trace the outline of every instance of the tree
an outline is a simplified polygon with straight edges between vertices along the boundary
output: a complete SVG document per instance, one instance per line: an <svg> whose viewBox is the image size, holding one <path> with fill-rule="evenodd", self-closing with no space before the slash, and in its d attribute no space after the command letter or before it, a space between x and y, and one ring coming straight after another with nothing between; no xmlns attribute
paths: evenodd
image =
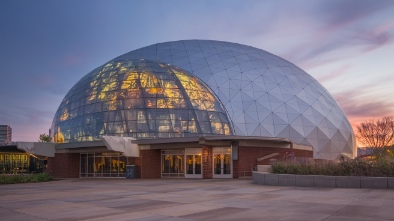
<svg viewBox="0 0 394 221"><path fill-rule="evenodd" d="M391 146L394 144L394 122L392 117L384 117L380 120L374 121L375 120L370 120L357 126L357 132L358 132L356 136L359 141L364 144L368 147L373 148L381 148Z"/></svg>
<svg viewBox="0 0 394 221"><path fill-rule="evenodd" d="M45 134L40 134L39 138L39 142L51 142L51 137L48 135L44 133Z"/></svg>

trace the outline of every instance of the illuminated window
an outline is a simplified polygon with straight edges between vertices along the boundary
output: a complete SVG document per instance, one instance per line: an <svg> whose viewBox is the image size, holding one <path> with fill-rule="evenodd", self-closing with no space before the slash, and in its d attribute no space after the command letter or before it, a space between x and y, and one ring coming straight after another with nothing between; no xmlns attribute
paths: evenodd
<svg viewBox="0 0 394 221"><path fill-rule="evenodd" d="M233 134L228 122L227 114L217 98L203 82L191 74L178 68L157 62L142 60L128 60L108 63L88 74L72 88L63 100L56 114L53 125L54 139L58 142L66 142L96 140L102 135L106 134L110 135L140 137L171 137L228 134Z"/></svg>

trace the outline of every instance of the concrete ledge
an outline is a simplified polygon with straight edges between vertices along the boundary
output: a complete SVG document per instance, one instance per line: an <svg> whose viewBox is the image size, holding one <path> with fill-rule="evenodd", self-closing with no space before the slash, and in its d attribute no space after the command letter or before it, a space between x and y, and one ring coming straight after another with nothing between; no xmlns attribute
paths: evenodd
<svg viewBox="0 0 394 221"><path fill-rule="evenodd" d="M296 184L295 175L291 174L278 174L278 185L281 186L295 186Z"/></svg>
<svg viewBox="0 0 394 221"><path fill-rule="evenodd" d="M394 177L390 177L386 178L388 179L387 186L388 184L387 188L390 189L394 189Z"/></svg>
<svg viewBox="0 0 394 221"><path fill-rule="evenodd" d="M259 176L254 176L253 179L253 183L256 184L264 185L264 180L265 176L261 175L257 175Z"/></svg>
<svg viewBox="0 0 394 221"><path fill-rule="evenodd" d="M257 165L257 171L260 172L264 172L271 173L271 165Z"/></svg>
<svg viewBox="0 0 394 221"><path fill-rule="evenodd" d="M387 189L388 186L387 185L388 180L387 177L360 177L361 184L361 188L379 189Z"/></svg>
<svg viewBox="0 0 394 221"><path fill-rule="evenodd" d="M360 177L350 176L337 176L336 179L336 187L341 188L361 188L360 179Z"/></svg>
<svg viewBox="0 0 394 221"><path fill-rule="evenodd" d="M261 173L264 174L264 185L278 186L278 180L279 174L265 173Z"/></svg>
<svg viewBox="0 0 394 221"><path fill-rule="evenodd" d="M253 171L253 183L261 185L282 186L316 187L339 188L358 188L381 189L394 189L394 177L369 177L347 176L334 176L312 175L304 175L284 174L280 174L264 173Z"/></svg>
<svg viewBox="0 0 394 221"><path fill-rule="evenodd" d="M324 187L335 188L336 186L336 177L334 176L315 175L314 175L314 186L317 187Z"/></svg>
<svg viewBox="0 0 394 221"><path fill-rule="evenodd" d="M309 187L314 186L314 176L312 175L294 175L295 177L295 186L304 187Z"/></svg>

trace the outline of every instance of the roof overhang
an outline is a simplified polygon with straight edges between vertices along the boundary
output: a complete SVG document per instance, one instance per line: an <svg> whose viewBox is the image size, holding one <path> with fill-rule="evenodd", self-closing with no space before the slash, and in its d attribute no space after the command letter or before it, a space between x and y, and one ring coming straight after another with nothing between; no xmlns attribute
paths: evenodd
<svg viewBox="0 0 394 221"><path fill-rule="evenodd" d="M210 136L188 137L166 138L160 138L138 139L127 137L107 136L103 136L101 140L93 141L66 143L24 142L17 142L18 149L25 151L31 154L50 157L54 157L56 153L89 153L112 152L120 152L129 157L140 157L140 150L155 149L168 149L189 148L207 146L219 147L230 146L233 148L242 147L262 147L285 148L291 148L307 150L312 150L312 147L303 145L293 144L291 140L284 138L280 138L253 136L244 136L230 135L228 136Z"/></svg>
<svg viewBox="0 0 394 221"><path fill-rule="evenodd" d="M146 149L154 149L181 148L190 147L213 146L231 146L236 145L241 146L270 147L276 147L289 148L293 146L291 140L282 138L263 137L251 136L242 136L230 135L228 136L210 136L190 137L168 138L143 139L137 140L132 140L131 142L139 145L141 150Z"/></svg>

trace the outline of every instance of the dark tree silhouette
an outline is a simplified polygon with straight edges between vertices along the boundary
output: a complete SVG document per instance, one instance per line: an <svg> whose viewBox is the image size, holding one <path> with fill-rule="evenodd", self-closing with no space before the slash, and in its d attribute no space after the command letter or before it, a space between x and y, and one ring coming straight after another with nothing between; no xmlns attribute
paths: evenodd
<svg viewBox="0 0 394 221"><path fill-rule="evenodd" d="M357 136L356 134L357 139L367 147L374 148L381 148L391 146L394 144L394 122L392 117L384 117L376 121L374 120L370 120L366 122L360 124L357 128Z"/></svg>

